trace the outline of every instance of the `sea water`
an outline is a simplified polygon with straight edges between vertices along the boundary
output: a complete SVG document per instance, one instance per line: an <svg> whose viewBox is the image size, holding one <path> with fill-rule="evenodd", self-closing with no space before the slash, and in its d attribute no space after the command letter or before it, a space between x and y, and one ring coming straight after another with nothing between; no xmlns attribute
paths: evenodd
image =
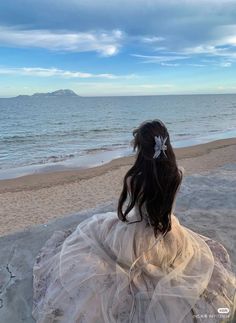
<svg viewBox="0 0 236 323"><path fill-rule="evenodd" d="M112 97L27 97L0 99L0 179L16 177L30 173L98 165L115 158L132 154L131 142L133 129L145 120L160 119L165 123L169 131L171 140L174 147L181 147L204 143L218 139L236 137L236 94L226 95L186 95L152 96Z"/></svg>

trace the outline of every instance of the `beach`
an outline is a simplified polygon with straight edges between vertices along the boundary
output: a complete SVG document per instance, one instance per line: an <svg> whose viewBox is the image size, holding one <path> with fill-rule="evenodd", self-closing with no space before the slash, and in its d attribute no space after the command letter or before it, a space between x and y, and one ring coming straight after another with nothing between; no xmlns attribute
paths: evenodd
<svg viewBox="0 0 236 323"><path fill-rule="evenodd" d="M133 163L134 156L115 160L102 166L87 169L30 175L13 179L0 181L0 242L1 248L0 257L2 286L1 301L1 316L3 322L15 322L20 320L29 323L33 323L32 312L33 289L32 284L32 270L35 260L41 249L54 233L62 236L76 229L77 225L95 214L115 211L122 184L123 176ZM175 149L178 165L184 167L185 171L183 181L174 208L174 213L180 223L188 229L214 240L226 249L231 263L231 269L234 273L236 269L236 250L235 246L236 236L235 219L236 201L235 197L236 177L236 138L216 141L186 148Z"/></svg>
<svg viewBox="0 0 236 323"><path fill-rule="evenodd" d="M34 174L7 180L0 180L0 234L1 236L28 228L34 225L45 223L53 219L67 216L71 214L99 206L110 201L117 200L121 191L123 177L134 161L134 157L130 156L116 159L108 163L101 166L85 169L61 171L49 173ZM184 167L185 171L184 176L195 174L203 174L210 171L227 164L236 163L236 138L231 138L214 141L204 144L183 148L176 148L175 151L178 165Z"/></svg>

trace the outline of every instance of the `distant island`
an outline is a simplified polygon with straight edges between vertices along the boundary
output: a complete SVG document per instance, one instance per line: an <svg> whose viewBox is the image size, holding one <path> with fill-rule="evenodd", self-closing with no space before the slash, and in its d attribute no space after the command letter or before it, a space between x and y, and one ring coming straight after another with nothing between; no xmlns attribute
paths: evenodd
<svg viewBox="0 0 236 323"><path fill-rule="evenodd" d="M19 95L14 98L17 98L36 97L44 98L51 97L80 97L74 91L67 89L61 89L56 91L45 93L36 93L32 95Z"/></svg>

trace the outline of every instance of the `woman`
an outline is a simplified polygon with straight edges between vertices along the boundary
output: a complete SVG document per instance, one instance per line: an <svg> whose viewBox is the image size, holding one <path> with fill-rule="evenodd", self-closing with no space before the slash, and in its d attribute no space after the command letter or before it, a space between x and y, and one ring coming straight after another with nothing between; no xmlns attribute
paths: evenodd
<svg viewBox="0 0 236 323"><path fill-rule="evenodd" d="M56 232L40 252L34 267L34 296L33 315L38 322L75 322L82 323L143 322L147 323L210 322L222 322L233 316L234 306L235 278L231 271L229 257L225 249L219 243L196 233L181 225L173 213L176 195L181 183L183 172L177 165L167 129L160 119L143 123L134 132L134 147L137 151L135 163L125 175L123 186L118 205L118 212L111 212L96 214L79 224L74 232ZM220 307L230 311L228 315L218 313Z"/></svg>

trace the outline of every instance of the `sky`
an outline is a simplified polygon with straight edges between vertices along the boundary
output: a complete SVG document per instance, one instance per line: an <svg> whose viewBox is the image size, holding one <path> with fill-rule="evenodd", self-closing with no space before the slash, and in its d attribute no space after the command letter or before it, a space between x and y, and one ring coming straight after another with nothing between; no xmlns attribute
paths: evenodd
<svg viewBox="0 0 236 323"><path fill-rule="evenodd" d="M70 89L83 96L181 94L216 93L236 93L236 1L228 0L82 0L0 0L0 97L9 97L21 94L32 94L36 92L49 92L61 89Z"/></svg>

